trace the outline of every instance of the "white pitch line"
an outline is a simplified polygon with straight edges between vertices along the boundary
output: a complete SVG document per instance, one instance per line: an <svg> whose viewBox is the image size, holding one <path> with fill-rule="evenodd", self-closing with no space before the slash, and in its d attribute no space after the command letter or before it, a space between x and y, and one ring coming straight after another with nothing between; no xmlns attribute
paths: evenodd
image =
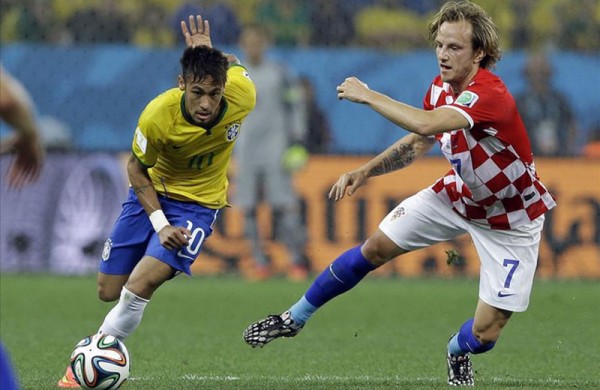
<svg viewBox="0 0 600 390"><path fill-rule="evenodd" d="M436 383L445 381L445 378L437 377L424 377L410 378L397 376L385 377L375 377L366 375L362 376L346 376L314 375L309 374L302 376L283 376L285 377L269 376L261 377L260 380L289 383L301 381L303 382L340 383L359 381L370 381L377 382L396 381L400 384L408 382L427 383ZM510 383L530 385L542 385L546 384L559 385L563 385L571 383L571 381L551 378L529 379L508 378L492 377L485 380L496 384L505 383ZM250 377L229 376L187 374L178 378L188 381L197 382L230 382L250 379ZM151 376L143 377L132 377L127 380L134 381L148 381L158 379Z"/></svg>

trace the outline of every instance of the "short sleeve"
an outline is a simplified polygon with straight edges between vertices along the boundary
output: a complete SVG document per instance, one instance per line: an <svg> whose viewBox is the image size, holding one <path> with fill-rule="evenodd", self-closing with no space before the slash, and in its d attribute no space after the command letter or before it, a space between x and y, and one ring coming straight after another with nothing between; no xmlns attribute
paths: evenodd
<svg viewBox="0 0 600 390"><path fill-rule="evenodd" d="M235 100L235 103L240 106L241 111L249 112L253 110L256 102L256 91L255 86L248 73L245 67L238 65L233 65L228 69L227 76L227 82L225 87L227 98L230 100Z"/></svg>
<svg viewBox="0 0 600 390"><path fill-rule="evenodd" d="M143 165L147 167L151 167L154 166L157 160L158 152L158 140L160 136L158 128L151 120L151 116L147 108L140 117L137 128L136 128L132 145L132 152Z"/></svg>

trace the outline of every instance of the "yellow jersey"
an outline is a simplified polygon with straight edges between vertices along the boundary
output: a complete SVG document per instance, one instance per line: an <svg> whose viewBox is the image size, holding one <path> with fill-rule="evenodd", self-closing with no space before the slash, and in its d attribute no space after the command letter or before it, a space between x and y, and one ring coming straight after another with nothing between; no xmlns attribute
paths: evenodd
<svg viewBox="0 0 600 390"><path fill-rule="evenodd" d="M207 129L191 123L185 119L184 92L177 88L170 89L159 95L148 104L140 116L132 144L132 151L141 163L148 168L149 175L157 192L172 199L195 202L209 208L217 209L228 205L227 200L228 179L226 175L236 139L240 133L243 121L256 105L256 90L244 67L239 65L231 65L227 72L227 80L224 90L223 99L224 103L217 121L212 127Z"/></svg>

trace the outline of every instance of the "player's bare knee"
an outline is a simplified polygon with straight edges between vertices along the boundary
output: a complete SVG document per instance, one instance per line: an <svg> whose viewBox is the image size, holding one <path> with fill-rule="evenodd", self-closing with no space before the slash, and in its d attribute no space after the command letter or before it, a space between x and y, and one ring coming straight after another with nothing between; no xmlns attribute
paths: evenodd
<svg viewBox="0 0 600 390"><path fill-rule="evenodd" d="M378 245L373 243L372 241L368 240L361 248L363 256L372 264L378 267L388 262L392 258Z"/></svg>
<svg viewBox="0 0 600 390"><path fill-rule="evenodd" d="M114 289L108 288L108 287L102 284L98 284L98 291L97 289L99 299L104 302L113 302L119 299L120 295L120 291L121 290L117 291Z"/></svg>
<svg viewBox="0 0 600 390"><path fill-rule="evenodd" d="M123 286L132 293L144 299L150 299L155 291L159 288L163 281L159 281L145 280L138 279L134 281L129 281Z"/></svg>
<svg viewBox="0 0 600 390"><path fill-rule="evenodd" d="M406 253L382 233L378 231L378 232L368 239L361 248L362 253L367 260L375 266L379 267L403 253Z"/></svg>

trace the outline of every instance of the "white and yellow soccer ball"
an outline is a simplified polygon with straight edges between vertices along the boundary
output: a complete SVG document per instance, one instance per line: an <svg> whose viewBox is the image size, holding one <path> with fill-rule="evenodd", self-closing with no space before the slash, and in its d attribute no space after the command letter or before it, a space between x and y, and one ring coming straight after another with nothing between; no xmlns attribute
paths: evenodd
<svg viewBox="0 0 600 390"><path fill-rule="evenodd" d="M124 343L115 337L103 334L95 334L82 339L75 347L71 355L71 367L75 378L83 389L98 389L111 390L118 389L128 378L130 374L130 360L128 351Z"/></svg>

